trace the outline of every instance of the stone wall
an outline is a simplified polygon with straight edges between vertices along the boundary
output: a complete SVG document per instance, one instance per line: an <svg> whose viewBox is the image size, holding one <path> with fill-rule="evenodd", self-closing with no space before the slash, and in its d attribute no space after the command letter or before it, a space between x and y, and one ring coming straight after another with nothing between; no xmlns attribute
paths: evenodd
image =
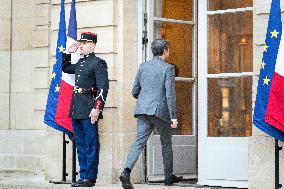
<svg viewBox="0 0 284 189"><path fill-rule="evenodd" d="M11 47L11 4L9 0L5 0L2 4L3 4L0 9L0 23L2 27L0 29L0 58L1 56L0 62L1 60L0 69L0 85L2 86L0 89L0 101L1 111L0 118L2 121L0 125L0 130L9 129L9 115L10 111L9 102L10 97L9 93L10 89L10 73L11 51L10 52Z"/></svg>
<svg viewBox="0 0 284 189"><path fill-rule="evenodd" d="M62 134L44 124L43 119L50 80L50 75L55 54L55 49L57 37L60 6L60 0L2 0L1 5L0 21L1 25L0 32L0 85L0 99L1 117L0 130L0 171L7 170L36 171L44 171L46 180L61 178L62 156ZM135 137L136 125L133 117L134 101L131 95L131 88L138 64L137 57L137 12L138 1L128 0L76 0L78 34L82 31L91 31L98 34L98 40L96 54L106 60L109 68L110 90L104 113L104 118L100 123L99 127L101 147L99 174L99 182L116 183L131 144ZM71 145L67 144L67 170L70 175L66 178L71 179ZM141 163L138 162L133 175L134 182L139 182L141 178ZM66 22L68 26L70 4L70 0L65 0Z"/></svg>
<svg viewBox="0 0 284 189"><path fill-rule="evenodd" d="M248 169L249 175L249 189L267 189L274 188L275 169L275 165L274 161L275 156L274 145L274 139L270 137L264 133L254 126L253 125L253 130L252 135L249 140L249 165ZM254 67L253 98L253 102L255 102L255 98L261 61L262 61L263 48L266 34L268 20L271 0L260 1L258 0L254 0L254 11L253 9L254 18L253 16L254 29L253 33L254 37ZM284 159L284 152L280 150L280 183L284 183L284 171L283 167ZM284 9L284 2L280 0L282 12ZM280 142L280 146L284 146L282 142Z"/></svg>
<svg viewBox="0 0 284 189"><path fill-rule="evenodd" d="M35 24L36 12L36 2L33 0L5 0L1 2L1 10L0 19L1 25L0 34L0 54L1 58L0 69L0 83L1 87L0 92L1 97L0 104L1 112L0 117L1 121L0 126L0 170L13 170L40 171L44 169L44 152L42 147L44 144L45 132L45 128L42 123L42 119L41 114L43 110L38 102L41 97L41 87L39 83L44 83L43 77L37 78L43 67L37 63L44 63L36 59L38 53L35 53L33 45L34 41L34 33L37 29ZM47 80L48 75L44 76ZM38 83L34 82L35 78Z"/></svg>

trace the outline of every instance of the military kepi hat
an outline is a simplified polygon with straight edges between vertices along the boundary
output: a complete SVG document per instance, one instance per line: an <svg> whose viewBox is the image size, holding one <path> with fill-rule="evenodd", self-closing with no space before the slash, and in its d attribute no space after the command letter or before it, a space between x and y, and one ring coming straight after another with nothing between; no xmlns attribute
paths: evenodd
<svg viewBox="0 0 284 189"><path fill-rule="evenodd" d="M97 34L90 32L81 32L81 38L77 41L81 42L85 41L90 42L97 43Z"/></svg>

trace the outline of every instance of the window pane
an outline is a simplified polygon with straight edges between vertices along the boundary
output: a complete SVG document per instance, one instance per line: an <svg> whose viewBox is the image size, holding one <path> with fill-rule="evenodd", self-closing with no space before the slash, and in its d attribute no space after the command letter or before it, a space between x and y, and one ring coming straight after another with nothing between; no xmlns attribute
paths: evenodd
<svg viewBox="0 0 284 189"><path fill-rule="evenodd" d="M238 8L253 7L253 0L208 0L208 9L211 10L220 10L233 9Z"/></svg>
<svg viewBox="0 0 284 189"><path fill-rule="evenodd" d="M178 120L179 124L178 131L176 134L183 135L191 135L192 133L192 83L188 82L176 81L176 86L175 84L176 90L177 105L178 113Z"/></svg>
<svg viewBox="0 0 284 189"><path fill-rule="evenodd" d="M249 72L253 72L253 33L252 12L248 12L244 13L235 13L212 15L209 16L209 27L208 34L209 38L208 45L208 58L209 63L208 66L208 73L214 74L215 73Z"/></svg>
<svg viewBox="0 0 284 189"><path fill-rule="evenodd" d="M170 56L167 62L172 64L176 66L176 76L179 77L192 77L192 26L187 24L181 24L165 22L155 22L154 25L154 39L161 38L168 40L170 45Z"/></svg>
<svg viewBox="0 0 284 189"><path fill-rule="evenodd" d="M251 136L252 114L252 77L246 77L244 78L212 79L208 79L208 137L244 137Z"/></svg>
<svg viewBox="0 0 284 189"><path fill-rule="evenodd" d="M173 135L191 135L192 133L192 84L191 82L177 81L175 83L176 92L177 104L178 115L177 119L179 124L177 129L173 129ZM158 134L158 133L155 129L154 134Z"/></svg>
<svg viewBox="0 0 284 189"><path fill-rule="evenodd" d="M193 11L192 4L192 0L155 0L154 5L154 13L155 17L172 19L183 20L192 20L192 9Z"/></svg>

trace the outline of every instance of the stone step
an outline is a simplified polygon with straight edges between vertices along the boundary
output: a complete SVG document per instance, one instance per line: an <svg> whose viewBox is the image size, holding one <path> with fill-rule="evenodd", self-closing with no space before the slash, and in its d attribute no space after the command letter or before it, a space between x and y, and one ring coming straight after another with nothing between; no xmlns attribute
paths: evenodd
<svg viewBox="0 0 284 189"><path fill-rule="evenodd" d="M70 181L69 180L69 184L52 184L45 180L45 176L43 171L41 172L32 172L24 171L10 170L8 171L0 171L0 189L70 189L71 187ZM189 182L183 182L181 183L175 184L174 186L168 187L164 186L162 183L140 184L134 184L135 189L181 189L185 188L190 189L195 189L194 185ZM95 187L93 188L100 189L120 189L122 188L120 183L116 184L97 183ZM210 189L207 187L203 187L203 189Z"/></svg>
<svg viewBox="0 0 284 189"><path fill-rule="evenodd" d="M46 183L44 184L19 184L16 183L12 184L0 184L0 189L68 189L73 188L69 185L59 185ZM137 189L185 189L183 188L192 189L196 189L196 187L183 185L175 185L170 187L164 186L160 184L158 185L138 184L134 184L134 188ZM94 187L92 188L99 189L120 189L122 188L120 184L103 184L99 183ZM207 187L206 187L202 187L202 189L211 189ZM80 186L79 189L81 188Z"/></svg>

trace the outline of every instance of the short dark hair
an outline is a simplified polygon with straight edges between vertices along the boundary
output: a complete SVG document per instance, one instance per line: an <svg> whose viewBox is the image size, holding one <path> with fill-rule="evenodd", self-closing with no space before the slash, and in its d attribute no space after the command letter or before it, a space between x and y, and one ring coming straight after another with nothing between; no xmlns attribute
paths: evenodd
<svg viewBox="0 0 284 189"><path fill-rule="evenodd" d="M151 49L154 57L155 56L162 56L164 52L165 49L166 51L169 47L169 45L168 41L164 40L166 39L155 39L151 44Z"/></svg>

